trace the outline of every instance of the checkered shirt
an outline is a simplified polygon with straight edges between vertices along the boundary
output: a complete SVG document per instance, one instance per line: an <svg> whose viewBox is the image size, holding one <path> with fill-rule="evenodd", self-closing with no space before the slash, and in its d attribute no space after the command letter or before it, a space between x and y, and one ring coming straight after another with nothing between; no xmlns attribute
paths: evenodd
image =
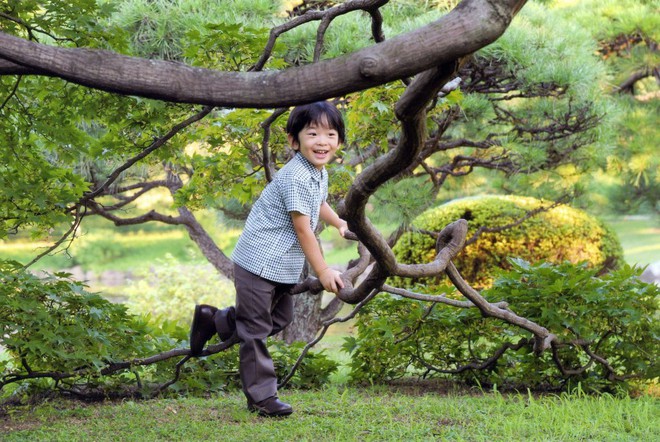
<svg viewBox="0 0 660 442"><path fill-rule="evenodd" d="M328 191L328 175L325 169L318 170L302 154L298 153L276 175L272 182L268 184L254 205L247 219L245 227L232 254L232 260L246 270L271 281L290 284L298 283L305 261L305 257L294 228L290 212L294 211L310 217L310 228L315 231L318 221L321 204L326 200Z"/></svg>

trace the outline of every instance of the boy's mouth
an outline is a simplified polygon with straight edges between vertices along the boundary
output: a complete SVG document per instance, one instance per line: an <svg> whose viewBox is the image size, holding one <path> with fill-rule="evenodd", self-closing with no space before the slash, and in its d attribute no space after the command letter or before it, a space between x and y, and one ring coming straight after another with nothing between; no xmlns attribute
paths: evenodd
<svg viewBox="0 0 660 442"><path fill-rule="evenodd" d="M324 155L328 153L330 151L328 150L314 150L314 153Z"/></svg>

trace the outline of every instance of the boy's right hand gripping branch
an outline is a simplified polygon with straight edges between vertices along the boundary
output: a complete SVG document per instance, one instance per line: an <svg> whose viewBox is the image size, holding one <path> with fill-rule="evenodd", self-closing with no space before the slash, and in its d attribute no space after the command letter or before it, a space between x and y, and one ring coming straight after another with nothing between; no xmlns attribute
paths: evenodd
<svg viewBox="0 0 660 442"><path fill-rule="evenodd" d="M341 288L344 288L344 284L341 278L341 274L339 271L329 268L327 268L320 272L319 279L324 289L331 292L337 294Z"/></svg>

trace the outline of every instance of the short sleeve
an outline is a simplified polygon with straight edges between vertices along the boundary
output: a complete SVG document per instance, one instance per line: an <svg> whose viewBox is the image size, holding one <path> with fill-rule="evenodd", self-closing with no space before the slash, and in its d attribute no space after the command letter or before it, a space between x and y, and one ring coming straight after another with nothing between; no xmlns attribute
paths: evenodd
<svg viewBox="0 0 660 442"><path fill-rule="evenodd" d="M310 183L297 180L289 180L291 181L281 183L282 197L287 212L298 212L309 217L313 215L313 208L315 199L313 196L313 191L310 187Z"/></svg>

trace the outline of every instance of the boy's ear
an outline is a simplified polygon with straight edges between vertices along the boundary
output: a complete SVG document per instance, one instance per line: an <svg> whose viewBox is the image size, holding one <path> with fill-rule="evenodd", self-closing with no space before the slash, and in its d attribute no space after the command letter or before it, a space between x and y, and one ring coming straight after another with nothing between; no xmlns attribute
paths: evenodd
<svg viewBox="0 0 660 442"><path fill-rule="evenodd" d="M299 150L299 146L294 137L292 134L287 134L287 138L288 142L292 149L296 151Z"/></svg>

